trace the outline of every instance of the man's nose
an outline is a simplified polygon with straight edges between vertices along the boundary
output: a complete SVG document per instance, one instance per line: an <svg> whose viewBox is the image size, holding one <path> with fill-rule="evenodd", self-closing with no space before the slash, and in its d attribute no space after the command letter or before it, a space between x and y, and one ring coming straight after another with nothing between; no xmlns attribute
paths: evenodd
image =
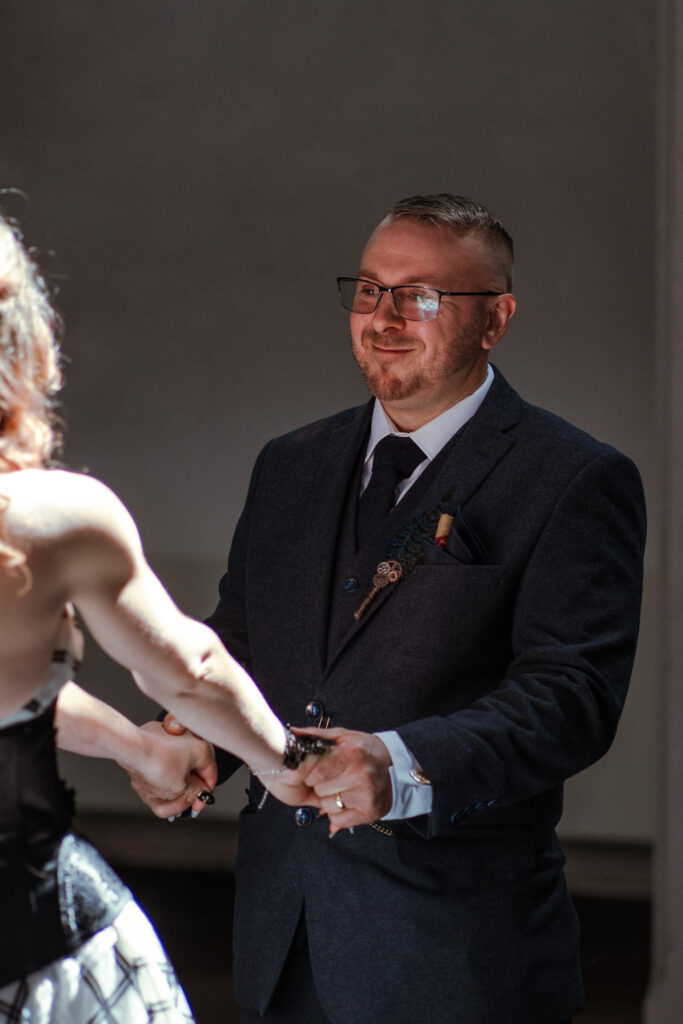
<svg viewBox="0 0 683 1024"><path fill-rule="evenodd" d="M381 331L388 328L399 329L403 328L406 322L404 318L400 315L395 305L393 293L389 292L381 292L380 299L378 305L373 315L373 326L376 330Z"/></svg>

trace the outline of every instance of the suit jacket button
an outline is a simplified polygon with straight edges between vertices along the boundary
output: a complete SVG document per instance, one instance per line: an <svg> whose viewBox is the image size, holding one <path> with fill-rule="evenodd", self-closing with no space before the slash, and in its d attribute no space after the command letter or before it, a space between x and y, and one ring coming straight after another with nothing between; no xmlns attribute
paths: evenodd
<svg viewBox="0 0 683 1024"><path fill-rule="evenodd" d="M302 827L306 827L311 825L313 820L313 815L311 810L306 807L300 807L296 809L294 817L297 826Z"/></svg>
<svg viewBox="0 0 683 1024"><path fill-rule="evenodd" d="M305 712L308 717L319 720L324 716L325 710L323 703L314 699L306 705Z"/></svg>
<svg viewBox="0 0 683 1024"><path fill-rule="evenodd" d="M354 591L358 585L358 580L354 578L350 578L345 581L344 586L345 591L350 592Z"/></svg>

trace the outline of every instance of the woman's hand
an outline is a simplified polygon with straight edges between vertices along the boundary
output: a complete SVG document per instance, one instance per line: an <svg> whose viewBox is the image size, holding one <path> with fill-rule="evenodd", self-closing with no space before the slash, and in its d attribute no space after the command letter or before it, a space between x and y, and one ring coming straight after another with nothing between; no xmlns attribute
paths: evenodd
<svg viewBox="0 0 683 1024"><path fill-rule="evenodd" d="M286 770L279 774L270 776L266 774L258 776L259 780L268 790L271 794L284 803L293 806L304 806L321 807L320 800L313 789L309 786L306 780L308 774L323 755L308 755L299 767L295 770Z"/></svg>
<svg viewBox="0 0 683 1024"><path fill-rule="evenodd" d="M197 799L200 792L212 794L217 782L217 770L212 748L208 743L195 735L168 714L164 722L149 722L139 728L146 734L149 753L144 769L133 771L128 768L132 788L140 798L158 817L171 818L181 814L190 807L194 817L206 806L206 799Z"/></svg>

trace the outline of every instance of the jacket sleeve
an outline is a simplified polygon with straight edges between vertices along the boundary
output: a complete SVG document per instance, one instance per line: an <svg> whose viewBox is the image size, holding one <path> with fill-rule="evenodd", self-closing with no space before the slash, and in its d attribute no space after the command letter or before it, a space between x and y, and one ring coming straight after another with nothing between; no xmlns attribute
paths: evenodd
<svg viewBox="0 0 683 1024"><path fill-rule="evenodd" d="M540 533L517 590L512 629L512 658L503 679L485 696L450 716L421 719L397 730L432 782L434 803L425 829L428 835L448 835L465 822L484 824L488 813L541 796L601 757L611 744L626 695L636 646L640 610L645 522L644 498L638 471L630 460L611 449L589 461L570 481Z"/></svg>

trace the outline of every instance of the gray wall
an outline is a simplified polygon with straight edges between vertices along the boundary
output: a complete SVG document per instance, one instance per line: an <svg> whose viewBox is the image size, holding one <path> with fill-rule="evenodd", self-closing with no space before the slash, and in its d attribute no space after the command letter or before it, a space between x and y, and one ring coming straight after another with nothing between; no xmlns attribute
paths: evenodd
<svg viewBox="0 0 683 1024"><path fill-rule="evenodd" d="M655 0L572 0L419 1L291 0L120 0L115 4L14 2L0 13L0 184L24 189L31 201L7 199L61 290L59 301L66 317L68 461L101 477L119 492L138 519L149 555L182 605L199 616L209 612L255 454L269 436L366 398L348 347L346 320L335 299L334 276L354 271L365 238L392 200L418 191L447 190L466 193L490 205L512 232L517 246L518 313L495 361L527 398L556 411L632 455L642 468L653 510L658 502L651 455L659 446L652 425ZM643 637L632 693L619 736L609 757L568 785L565 836L647 840L653 828L658 537L650 541ZM137 809L116 769L67 759L66 770L77 782L85 808ZM90 652L83 681L140 720L148 709L124 674ZM239 798L235 787L221 805L227 814Z"/></svg>

